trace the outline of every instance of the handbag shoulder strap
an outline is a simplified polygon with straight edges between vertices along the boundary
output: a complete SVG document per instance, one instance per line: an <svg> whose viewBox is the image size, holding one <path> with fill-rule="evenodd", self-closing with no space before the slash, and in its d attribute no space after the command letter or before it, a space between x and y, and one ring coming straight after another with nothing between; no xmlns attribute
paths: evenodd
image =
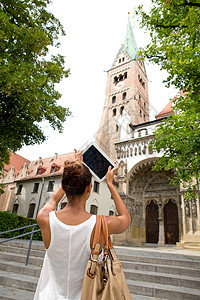
<svg viewBox="0 0 200 300"><path fill-rule="evenodd" d="M107 223L106 218L105 216L102 216L102 228L104 236L105 244L105 250L104 254L108 255L108 251L111 254L113 261L117 261L118 259L114 249L112 241L110 237L109 235L108 237L108 227Z"/></svg>

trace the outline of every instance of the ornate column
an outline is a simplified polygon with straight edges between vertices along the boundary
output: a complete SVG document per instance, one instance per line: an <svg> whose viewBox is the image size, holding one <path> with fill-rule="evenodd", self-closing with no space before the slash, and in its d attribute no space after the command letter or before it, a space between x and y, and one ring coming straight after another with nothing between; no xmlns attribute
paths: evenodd
<svg viewBox="0 0 200 300"><path fill-rule="evenodd" d="M164 246L165 244L165 240L164 225L163 209L162 198L160 194L159 197L159 204L158 202L159 216L158 218L159 222L159 237L158 246Z"/></svg>
<svg viewBox="0 0 200 300"><path fill-rule="evenodd" d="M182 206L181 204L182 210L182 225L183 231L181 239L181 243L182 242L184 241L184 237L185 237L187 233L186 224L186 217L185 202L183 193L181 193L181 198Z"/></svg>

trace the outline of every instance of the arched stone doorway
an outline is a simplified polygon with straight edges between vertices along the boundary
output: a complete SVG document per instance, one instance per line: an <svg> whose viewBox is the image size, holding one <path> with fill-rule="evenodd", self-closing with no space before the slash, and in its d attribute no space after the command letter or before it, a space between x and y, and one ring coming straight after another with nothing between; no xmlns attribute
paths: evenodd
<svg viewBox="0 0 200 300"><path fill-rule="evenodd" d="M159 235L159 223L158 219L159 215L158 209L158 205L152 200L146 207L146 243L158 243Z"/></svg>
<svg viewBox="0 0 200 300"><path fill-rule="evenodd" d="M168 200L173 198L176 203L176 212L179 201L179 197L178 188L170 184L171 179L174 175L172 171L161 171L157 172L151 169L155 162L155 159L150 160L148 159L139 163L134 167L130 171L128 175L128 184L126 204L128 205L132 217L131 232L131 243L134 245L141 245L145 243L157 243L161 246L165 244L164 215L164 208ZM169 213L166 205L166 218L169 219ZM165 222L169 228L170 225L170 221ZM170 209L170 203L169 205L169 211Z"/></svg>
<svg viewBox="0 0 200 300"><path fill-rule="evenodd" d="M165 239L165 243L168 244L177 244L175 243L179 241L179 230L178 213L178 209L176 203L170 199L165 205L164 208L164 223Z"/></svg>

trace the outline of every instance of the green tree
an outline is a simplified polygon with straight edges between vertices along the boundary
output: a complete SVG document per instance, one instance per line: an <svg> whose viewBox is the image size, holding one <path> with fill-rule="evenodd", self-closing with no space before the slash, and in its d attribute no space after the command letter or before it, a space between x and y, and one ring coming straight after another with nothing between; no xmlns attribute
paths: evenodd
<svg viewBox="0 0 200 300"><path fill-rule="evenodd" d="M164 81L167 87L173 85L182 92L173 102L174 115L165 121L155 133L155 138L151 145L154 150L159 151L164 150L164 155L156 162L155 169L159 170L163 168L166 170L173 169L175 170L173 183L177 184L186 182L189 183L188 195L193 196L193 192L198 189L198 184L200 168L200 94L199 96L200 83L200 0L152 0L152 6L149 12L145 12L142 6L137 7L136 14L139 18L140 26L148 30L151 37L151 42L140 53L151 62L160 66L161 70L166 70L169 74Z"/></svg>
<svg viewBox="0 0 200 300"><path fill-rule="evenodd" d="M64 57L58 54L49 56L49 47L59 48L58 37L65 34L63 27L58 19L51 13L47 9L48 4L50 4L50 0L1 0L0 3L0 121L0 168L9 161L9 151L14 151L18 150L24 145L30 145L36 143L42 143L47 138L40 125L42 121L47 120L52 128L62 132L63 128L63 123L70 114L69 109L58 105L57 102L62 95L55 89L55 84L59 83L63 78L68 76L70 70L66 70L64 64Z"/></svg>

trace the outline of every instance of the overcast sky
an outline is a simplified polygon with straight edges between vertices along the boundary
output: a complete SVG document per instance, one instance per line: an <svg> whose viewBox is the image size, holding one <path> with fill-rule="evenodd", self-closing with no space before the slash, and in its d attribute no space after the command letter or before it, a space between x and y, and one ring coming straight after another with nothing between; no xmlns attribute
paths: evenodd
<svg viewBox="0 0 200 300"><path fill-rule="evenodd" d="M146 9L149 9L151 0L103 0L99 1L89 0L82 1L82 0L71 1L67 0L53 0L49 9L63 24L66 36L60 38L61 46L58 52L65 56L66 68L70 68L71 72L70 76L62 81L56 88L61 92L62 97L58 104L70 108L73 116L68 118L64 125L64 131L61 135L56 131L52 130L47 123L43 124L44 131L48 136L48 140L41 145L27 146L16 153L32 161L38 159L38 157L48 157L52 156L56 153L61 154L84 148L86 144L93 140L98 129L99 124L104 105L106 81L107 75L106 71L110 69L115 58L124 40L128 18L129 11L134 34L138 47L144 47L149 40L149 36L143 29L139 29L137 22L132 18L134 9L140 4L145 3ZM156 114L162 110L171 98L175 96L175 92L174 88L167 89L161 81L166 77L166 72L161 72L157 66L145 64L149 81L149 88L150 112L151 120L153 120Z"/></svg>

